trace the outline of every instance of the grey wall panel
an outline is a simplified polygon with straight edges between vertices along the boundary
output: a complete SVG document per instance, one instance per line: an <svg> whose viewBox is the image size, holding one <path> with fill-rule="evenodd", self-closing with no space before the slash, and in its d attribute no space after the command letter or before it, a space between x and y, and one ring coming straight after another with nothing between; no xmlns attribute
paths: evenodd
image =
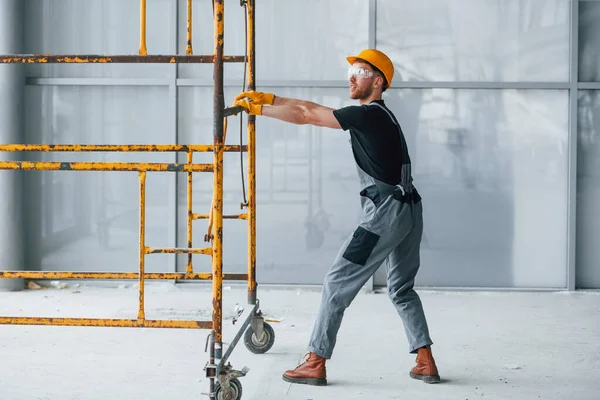
<svg viewBox="0 0 600 400"><path fill-rule="evenodd" d="M441 89L424 91L392 90L385 98L401 119L414 158L416 183L425 197L426 231L423 249L423 271L418 282L422 285L520 287L534 286L561 287L565 286L566 211L566 191L567 93L560 91L528 91L452 90ZM345 235L351 231L358 218L357 183L346 133L326 129L297 126L259 117L257 122L258 188L258 251L259 279L263 282L294 283L320 283ZM209 89L181 88L180 93L180 139L210 141ZM226 268L244 269L246 260L245 222L227 220L225 234ZM276 94L307 99L338 107L351 103L345 90L277 89ZM238 213L241 200L238 156L230 153L226 171L226 210ZM197 207L209 209L211 182L207 177L195 193ZM229 143L238 143L238 118L230 118L227 139ZM185 221L184 181L180 179L178 221ZM194 227L194 237L201 239L206 232L206 223L198 221ZM180 245L185 242L184 224L179 230ZM230 90L226 97L232 98L236 91ZM198 261L207 269L209 262Z"/></svg>
<svg viewBox="0 0 600 400"><path fill-rule="evenodd" d="M377 47L391 55L399 72L406 80L461 81L569 81L569 36L570 0L547 1L543 0L463 0L459 1L443 0L409 1L377 0Z"/></svg>
<svg viewBox="0 0 600 400"><path fill-rule="evenodd" d="M31 250L40 254L39 264L33 267L45 270L129 271L138 269L139 183L137 172L98 172L44 171L40 172L28 172L34 179L29 188L30 194L38 196L37 209L30 210L41 219L28 229L34 237L29 240L37 248ZM138 87L47 87L28 87L26 100L28 108L27 129L29 143L137 144L173 143L172 131L168 125L168 88ZM146 245L154 247L166 247L174 243L168 235L170 211L174 206L170 201L169 191L174 189L175 176L170 173L147 173ZM166 154L130 153L37 153L29 155L31 160L66 161L161 162L172 162L175 156ZM168 271L168 255L148 255L146 266L148 271Z"/></svg>
<svg viewBox="0 0 600 400"><path fill-rule="evenodd" d="M600 161L600 95L600 91L592 90L583 90L578 92L578 137L577 220L576 286L580 288L600 288L600 249L598 245L598 239L600 232L598 221L600 217ZM582 1L579 5L579 80L585 82L600 82L600 32L599 28L600 20L600 2Z"/></svg>
<svg viewBox="0 0 600 400"><path fill-rule="evenodd" d="M0 171L0 191L2 198L0 205L0 270L20 270L24 268L24 239L23 220L22 173L14 171ZM17 65L1 65L0 70L0 120L2 124L0 131L0 143L17 143L23 140L23 94L25 81L23 73L23 66ZM23 28L21 22L23 17L22 10L22 5L19 0L8 0L3 2L0 8L0 53L12 53L21 51ZM23 287L23 281L19 279L13 280L0 280L0 290L15 290ZM14 160L17 155L4 153L0 155L3 161Z"/></svg>
<svg viewBox="0 0 600 400"><path fill-rule="evenodd" d="M579 82L600 82L600 2L592 1L581 1L579 5L579 61L578 65L579 77Z"/></svg>
<svg viewBox="0 0 600 400"><path fill-rule="evenodd" d="M566 272L568 95L569 82L570 0L502 0L454 2L443 0L408 2L377 0L375 26L369 26L369 1L353 0L290 2L263 0L257 4L257 82L258 89L316 101L335 107L350 103L345 88L326 87L330 81L345 80L346 56L368 46L369 38L394 58L399 77L432 86L440 80L445 88L393 89L385 97L401 119L415 163L415 180L425 199L426 232L419 285L564 288ZM257 120L258 192L258 281L264 283L320 283L344 238L352 230L358 218L357 184L347 134L326 129L291 125L261 117ZM212 143L212 64L200 65L27 65L29 78L119 78L117 87L28 87L27 140L31 142L91 143L174 142L174 128L180 143ZM137 176L124 173L29 173L26 195L40 202L28 211L27 245L41 251L29 253L31 269L83 269L91 268L103 270L137 269ZM52 2L25 0L26 18L25 52L137 54L139 43L139 2L58 0ZM149 244L153 246L186 245L186 176L148 175L149 206ZM148 2L148 52L156 54L185 53L186 1L154 0ZM590 272L597 255L591 250L594 227L581 215L594 215L592 164L594 148L580 124L580 170L578 232L578 268ZM597 36L594 32L598 3L581 2L580 80L596 82ZM246 222L226 220L224 270L240 272L246 270L247 244ZM213 50L212 4L207 0L195 0L194 5L194 54L210 54ZM226 1L225 53L231 56L244 53L244 15L238 1ZM239 213L243 197L239 154L225 155L225 213ZM211 202L212 174L195 174L194 212L206 212ZM179 87L175 111L174 88L136 87L132 78L166 79L175 84L175 71L191 86ZM225 81L235 85L226 89L226 104L242 89L243 65L225 64ZM174 256L148 256L149 270L168 270ZM106 155L31 155L35 159L88 160ZM194 221L194 245L205 246L206 221ZM229 118L228 143L239 143L239 116ZM114 160L173 160L173 156L121 155ZM210 271L210 257L194 256L196 270ZM99 219L112 219L111 230L99 230ZM577 284L594 282L594 275L584 272ZM268 88L268 80L289 83L289 87ZM212 162L212 155L197 155L197 160ZM183 270L186 257L179 257L176 268ZM202 81L209 86L193 88Z"/></svg>
<svg viewBox="0 0 600 400"><path fill-rule="evenodd" d="M600 184L600 91L585 90L579 92L578 157L578 179L577 202L578 215L577 222L577 261L576 265L577 287L582 288L600 288L600 248L597 241L600 236Z"/></svg>
<svg viewBox="0 0 600 400"><path fill-rule="evenodd" d="M256 37L256 62L257 84L266 79L305 80L345 79L345 56L358 52L368 44L368 16L369 2L361 0L329 0L325 2L319 0L297 1L263 0L256 2ZM239 1L225 1L225 53L229 55L245 54L244 11L239 5ZM193 33L194 49L195 54L209 54L213 52L213 30L210 0L194 1L194 29ZM180 78L198 78L213 70L201 65L181 65L180 70ZM180 51L184 51L186 32L186 2L180 2L180 11L179 16L181 23L178 29L179 35ZM243 77L243 66L228 64L225 71L226 79L240 79L240 85ZM342 76L339 71L342 66Z"/></svg>
<svg viewBox="0 0 600 400"><path fill-rule="evenodd" d="M351 233L359 217L358 183L347 133L330 129L293 125L259 116L257 120L257 251L258 281L262 283L303 283L320 284L346 236ZM211 88L180 88L179 103L179 136L182 143L199 143L212 141ZM225 221L224 236L224 262L226 271L244 271L247 267L247 226L246 221ZM238 153L225 156L225 192L224 209L226 213L239 213L243 197ZM280 96L302 98L338 107L347 104L347 89L275 88L261 87L267 91L273 90ZM210 205L212 182L211 177L198 177L194 182L194 212L207 212ZM186 208L185 177L181 176L179 181L178 204L178 235L179 245L185 244L185 212ZM232 144L239 144L239 116L229 118L226 142ZM201 243L207 228L206 221L195 221L194 226L194 244ZM206 270L210 269L209 259L199 256L194 259L195 266ZM225 94L228 103L239 90L228 89ZM185 256L178 261L178 269L185 268Z"/></svg>
<svg viewBox="0 0 600 400"><path fill-rule="evenodd" d="M26 53L81 54L138 54L140 39L140 1L104 0L81 1L77 0L55 0L49 1L25 0L27 29L25 36ZM76 65L55 64L51 65L28 65L28 76L43 77L130 77L142 78L170 76L172 69L169 65L126 64L106 65ZM173 52L171 44L172 33L175 29L176 17L173 13L172 0L152 0L147 2L147 49L149 54L169 54Z"/></svg>
<svg viewBox="0 0 600 400"><path fill-rule="evenodd" d="M422 250L422 269L417 284L437 286L544 287L565 287L566 237L568 97L567 91L497 90L463 90L433 89L429 90L392 90L387 97L388 104L397 113L404 130L413 159L415 184L424 197L425 226Z"/></svg>

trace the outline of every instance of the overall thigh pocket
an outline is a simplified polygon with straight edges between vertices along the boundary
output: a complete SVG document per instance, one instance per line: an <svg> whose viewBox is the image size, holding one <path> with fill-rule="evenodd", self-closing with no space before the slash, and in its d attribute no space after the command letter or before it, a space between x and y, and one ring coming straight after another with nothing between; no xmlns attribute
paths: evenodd
<svg viewBox="0 0 600 400"><path fill-rule="evenodd" d="M359 226L354 232L351 240L343 254L343 258L353 263L364 266L370 256L380 237L380 236Z"/></svg>

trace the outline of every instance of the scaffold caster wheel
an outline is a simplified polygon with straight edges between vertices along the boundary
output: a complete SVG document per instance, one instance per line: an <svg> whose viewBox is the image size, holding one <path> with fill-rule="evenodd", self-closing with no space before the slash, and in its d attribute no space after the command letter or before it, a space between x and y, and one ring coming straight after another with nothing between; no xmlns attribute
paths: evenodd
<svg viewBox="0 0 600 400"><path fill-rule="evenodd" d="M275 333L272 327L267 323L263 321L263 332L260 338L251 325L247 329L244 336L244 342L246 346L252 353L257 354L261 354L265 353L270 350L274 343L275 339Z"/></svg>
<svg viewBox="0 0 600 400"><path fill-rule="evenodd" d="M231 390L229 395L226 395L223 388L220 383L221 382L215 381L215 400L241 400L242 396L242 386L240 381L236 378L233 378L229 381Z"/></svg>

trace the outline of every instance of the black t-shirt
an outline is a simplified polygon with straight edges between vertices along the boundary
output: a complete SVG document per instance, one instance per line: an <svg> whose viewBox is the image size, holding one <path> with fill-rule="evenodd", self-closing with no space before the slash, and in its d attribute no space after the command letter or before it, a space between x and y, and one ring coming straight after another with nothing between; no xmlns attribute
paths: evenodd
<svg viewBox="0 0 600 400"><path fill-rule="evenodd" d="M410 158L405 139L400 126L395 124L391 117L393 115L385 105L383 100L375 101L385 108L390 114L375 104L344 107L333 111L343 130L348 130L350 133L352 148L355 160L361 169L374 178L383 182L393 185L400 184L403 165L410 165Z"/></svg>

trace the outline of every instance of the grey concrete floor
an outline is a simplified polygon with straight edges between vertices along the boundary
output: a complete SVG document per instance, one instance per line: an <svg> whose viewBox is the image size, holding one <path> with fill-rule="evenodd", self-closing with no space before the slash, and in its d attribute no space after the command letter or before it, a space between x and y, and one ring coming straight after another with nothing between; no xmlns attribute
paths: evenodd
<svg viewBox="0 0 600 400"><path fill-rule="evenodd" d="M409 378L408 372L414 364L414 356L407 353L407 344L401 322L385 293L360 293L346 314L333 358L328 364L328 387L316 387L288 384L280 378L285 369L295 367L304 354L320 295L318 289L261 287L258 294L266 317L282 320L274 325L277 340L269 353L261 355L252 354L241 343L235 350L230 361L235 368L250 367L249 375L241 379L244 399L348 400L353 399L552 399L591 400L600 398L600 292L505 292L497 293L420 291L429 321L434 343L434 352L443 382L437 385L427 385ZM165 329L93 328L26 326L0 326L0 399L12 400L73 399L203 399L209 384L202 370L208 358L203 348L209 331ZM107 318L136 318L137 290L135 285L125 287L69 286L65 288L0 293L0 315L5 316L49 316ZM147 319L210 319L211 291L207 286L150 283L146 293ZM245 305L245 286L226 286L224 292L224 337L226 345L237 331L231 323L236 303Z"/></svg>

